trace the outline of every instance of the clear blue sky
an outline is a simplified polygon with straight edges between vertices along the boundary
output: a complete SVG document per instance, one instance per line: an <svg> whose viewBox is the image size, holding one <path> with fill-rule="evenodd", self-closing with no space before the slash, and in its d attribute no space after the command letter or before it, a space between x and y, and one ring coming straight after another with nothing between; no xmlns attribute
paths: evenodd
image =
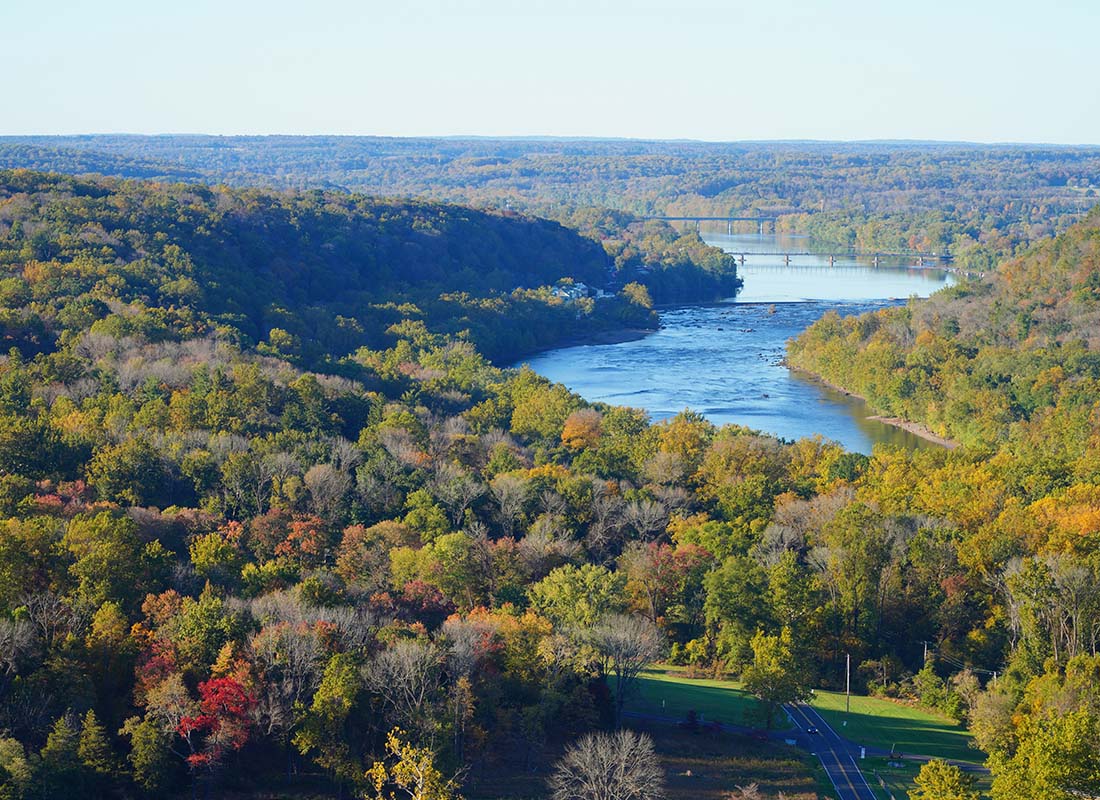
<svg viewBox="0 0 1100 800"><path fill-rule="evenodd" d="M888 138L1100 143L1100 0L836 0L665 0L58 0L0 0L0 68L5 76L0 134L116 132L305 133L408 135L562 135L723 140L791 138L844 139Z"/></svg>

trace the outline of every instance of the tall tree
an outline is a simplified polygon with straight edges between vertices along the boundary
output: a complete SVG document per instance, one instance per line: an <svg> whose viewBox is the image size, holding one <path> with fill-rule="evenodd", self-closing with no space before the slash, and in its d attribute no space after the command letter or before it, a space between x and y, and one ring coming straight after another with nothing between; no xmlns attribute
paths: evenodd
<svg viewBox="0 0 1100 800"><path fill-rule="evenodd" d="M772 726L782 704L801 701L809 697L809 687L806 682L805 674L793 651L790 629L785 627L778 636L771 636L759 631L752 639L753 663L742 672L742 680L746 690L761 700L765 725L769 730Z"/></svg>

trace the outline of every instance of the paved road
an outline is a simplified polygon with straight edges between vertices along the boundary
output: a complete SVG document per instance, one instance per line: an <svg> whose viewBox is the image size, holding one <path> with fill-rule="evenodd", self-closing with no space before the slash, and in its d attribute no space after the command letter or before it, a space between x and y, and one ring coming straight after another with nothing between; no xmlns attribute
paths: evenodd
<svg viewBox="0 0 1100 800"><path fill-rule="evenodd" d="M878 800L857 764L852 746L837 734L811 706L803 704L785 706L795 724L801 731L800 738L820 760L837 793L839 800ZM818 734L808 735L805 730L812 727L817 728Z"/></svg>

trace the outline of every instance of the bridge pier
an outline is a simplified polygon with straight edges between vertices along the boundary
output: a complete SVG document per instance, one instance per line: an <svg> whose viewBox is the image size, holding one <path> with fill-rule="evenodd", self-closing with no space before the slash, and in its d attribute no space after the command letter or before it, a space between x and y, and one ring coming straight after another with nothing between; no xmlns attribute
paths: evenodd
<svg viewBox="0 0 1100 800"><path fill-rule="evenodd" d="M727 235L732 236L733 232L733 222L734 221L731 220L727 221Z"/></svg>
<svg viewBox="0 0 1100 800"><path fill-rule="evenodd" d="M741 253L739 261L741 266L744 266L746 259L745 253Z"/></svg>
<svg viewBox="0 0 1100 800"><path fill-rule="evenodd" d="M830 255L829 259L830 263L830 267L835 266L835 255Z"/></svg>
<svg viewBox="0 0 1100 800"><path fill-rule="evenodd" d="M879 257L876 253L873 258L873 266L878 268L879 264Z"/></svg>
<svg viewBox="0 0 1100 800"><path fill-rule="evenodd" d="M789 254L784 255L785 260L785 264L789 266L790 264L791 258Z"/></svg>
<svg viewBox="0 0 1100 800"><path fill-rule="evenodd" d="M764 233L764 222L759 220L758 225L758 235L762 236Z"/></svg>

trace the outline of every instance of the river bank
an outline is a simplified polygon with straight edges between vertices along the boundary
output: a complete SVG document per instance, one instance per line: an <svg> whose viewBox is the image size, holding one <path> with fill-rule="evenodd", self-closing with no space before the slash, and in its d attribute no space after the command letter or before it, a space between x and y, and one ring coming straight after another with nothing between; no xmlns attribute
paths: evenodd
<svg viewBox="0 0 1100 800"><path fill-rule="evenodd" d="M945 446L929 430L920 433L870 417L876 413L864 402L797 375L784 365L787 343L827 313L851 316L906 302L892 298L924 297L954 281L943 271L866 266L807 257L792 265L770 255L779 250L776 236L724 237L714 242L730 252L759 253L744 269L745 286L734 301L659 307L660 329L651 332L616 328L572 335L572 345L514 357L548 379L561 383L587 400L642 409L655 421L669 419L689 407L716 425L734 423L790 441L817 435L837 442L850 451L869 455L877 444L914 449Z"/></svg>
<svg viewBox="0 0 1100 800"><path fill-rule="evenodd" d="M932 443L950 450L956 449L959 445L957 441L941 436L922 424L901 418L874 414L865 418L905 431ZM802 377L838 393L862 402L871 408L866 398L861 395L829 381L817 374L791 365L784 361L788 369Z"/></svg>

